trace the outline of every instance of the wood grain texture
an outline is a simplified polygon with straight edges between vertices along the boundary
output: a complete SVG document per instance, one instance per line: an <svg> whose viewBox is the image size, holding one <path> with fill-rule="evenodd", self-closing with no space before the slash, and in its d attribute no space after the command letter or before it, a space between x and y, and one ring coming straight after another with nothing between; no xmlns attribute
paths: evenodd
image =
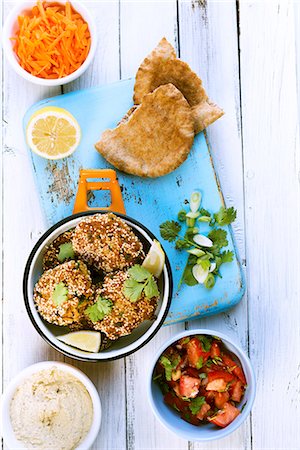
<svg viewBox="0 0 300 450"><path fill-rule="evenodd" d="M161 448L188 449L188 443L165 430L150 411L146 393L147 389L147 378L150 364L154 355L162 344L175 333L184 329L184 324L179 324L161 329L154 339L138 352L126 359L127 422L127 448L136 450ZM177 41L177 24L176 1L162 2L133 2L121 1L120 8L120 21L121 69L122 79L134 76L139 65L144 58L157 44L162 37L166 36L174 45Z"/></svg>
<svg viewBox="0 0 300 450"><path fill-rule="evenodd" d="M299 179L300 157L296 69L295 32L300 33L294 27L293 2L241 2L240 8L241 50L241 73L245 182L246 233L249 308L250 355L257 374L257 396L252 415L253 427L252 443L254 449L299 449L300 431L298 426L300 417L299 389L300 369L299 349L300 345L299 325L300 307L299 299L300 291L299 233L300 227L300 190Z"/></svg>
<svg viewBox="0 0 300 450"><path fill-rule="evenodd" d="M238 211L237 221L233 225L234 234L241 259L245 269L244 222L243 174L243 159L241 134L239 70L238 47L238 30L236 5L235 1L223 2L200 2L179 0L179 28L180 56L198 73L209 96L224 109L225 115L207 129L207 133L215 166L219 177L226 205L236 207ZM230 336L247 350L248 337L247 314L247 300L246 295L239 305L229 312L217 315L213 317L189 322L188 327L192 329L198 327L210 328L222 331ZM221 440L203 444L199 443L191 444L191 449L214 449L233 448L246 449L250 448L250 419L241 428L227 438Z"/></svg>

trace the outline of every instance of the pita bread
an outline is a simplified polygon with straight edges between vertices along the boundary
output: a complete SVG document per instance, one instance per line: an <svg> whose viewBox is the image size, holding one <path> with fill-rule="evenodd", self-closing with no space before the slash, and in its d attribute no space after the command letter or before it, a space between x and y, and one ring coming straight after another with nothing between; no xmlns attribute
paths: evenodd
<svg viewBox="0 0 300 450"><path fill-rule="evenodd" d="M144 96L142 104L127 113L125 121L122 121L114 130L107 130L102 134L101 140L94 146L107 161L120 170L127 173L143 177L158 177L173 171L186 160L193 143L194 135L194 123L191 108L181 92L170 83L157 88L151 93Z"/></svg>
<svg viewBox="0 0 300 450"><path fill-rule="evenodd" d="M193 110L195 126L194 127L195 133L199 132L223 115L222 109L210 101L202 85L201 79L191 69L189 65L176 57L175 50L167 40L163 38L158 45L142 63L137 72L134 89L134 95L133 99L135 104L140 104L145 96L161 85L172 83L180 90Z"/></svg>

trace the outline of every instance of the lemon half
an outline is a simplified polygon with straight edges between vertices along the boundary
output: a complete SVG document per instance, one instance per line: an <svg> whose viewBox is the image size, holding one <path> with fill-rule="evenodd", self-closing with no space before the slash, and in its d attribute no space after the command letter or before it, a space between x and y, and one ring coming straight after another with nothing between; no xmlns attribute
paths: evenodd
<svg viewBox="0 0 300 450"><path fill-rule="evenodd" d="M66 344L77 348L85 351L94 353L99 352L101 343L101 333L96 331L78 331L74 332L71 332L67 334L61 336L57 336L57 339Z"/></svg>
<svg viewBox="0 0 300 450"><path fill-rule="evenodd" d="M165 254L162 248L160 243L156 240L153 240L153 242L149 251L144 261L143 260L142 266L146 269L153 275L157 278L161 275L165 262Z"/></svg>
<svg viewBox="0 0 300 450"><path fill-rule="evenodd" d="M27 142L32 151L42 157L53 160L64 158L72 154L79 145L81 137L81 131L78 123L74 116L65 109L51 106L49 107L45 107L39 110L32 115L27 126L26 135Z"/></svg>

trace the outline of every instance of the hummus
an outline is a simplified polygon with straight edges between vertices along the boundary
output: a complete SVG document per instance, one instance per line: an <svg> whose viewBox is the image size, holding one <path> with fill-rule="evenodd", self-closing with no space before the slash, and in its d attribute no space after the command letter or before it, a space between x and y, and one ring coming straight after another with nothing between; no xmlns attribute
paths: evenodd
<svg viewBox="0 0 300 450"><path fill-rule="evenodd" d="M42 370L30 376L18 387L13 396L10 407L10 416L12 425L16 438L22 442L27 449L35 448L42 449L69 450L75 449L83 440L89 432L93 417L93 407L91 398L85 386L74 376L55 367L48 369Z"/></svg>

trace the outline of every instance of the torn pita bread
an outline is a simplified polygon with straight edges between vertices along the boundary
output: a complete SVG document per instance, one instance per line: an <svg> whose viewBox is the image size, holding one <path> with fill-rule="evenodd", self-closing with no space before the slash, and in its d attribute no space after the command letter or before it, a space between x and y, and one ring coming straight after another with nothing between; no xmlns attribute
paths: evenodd
<svg viewBox="0 0 300 450"><path fill-rule="evenodd" d="M198 133L215 121L224 114L221 108L210 101L202 85L201 79L191 69L189 65L176 57L175 49L164 37L158 45L142 63L137 72L134 89L134 95L133 99L135 104L140 104L145 96L161 85L171 83L177 87L185 97L193 111L195 125L194 127L195 133Z"/></svg>
<svg viewBox="0 0 300 450"><path fill-rule="evenodd" d="M171 172L184 162L188 155L194 140L194 123L191 108L181 92L170 83L157 88L154 92L144 96L142 104L129 111L125 117L115 129L106 131L102 134L101 140L94 146L107 161L120 170L127 173L143 177L159 177Z"/></svg>

